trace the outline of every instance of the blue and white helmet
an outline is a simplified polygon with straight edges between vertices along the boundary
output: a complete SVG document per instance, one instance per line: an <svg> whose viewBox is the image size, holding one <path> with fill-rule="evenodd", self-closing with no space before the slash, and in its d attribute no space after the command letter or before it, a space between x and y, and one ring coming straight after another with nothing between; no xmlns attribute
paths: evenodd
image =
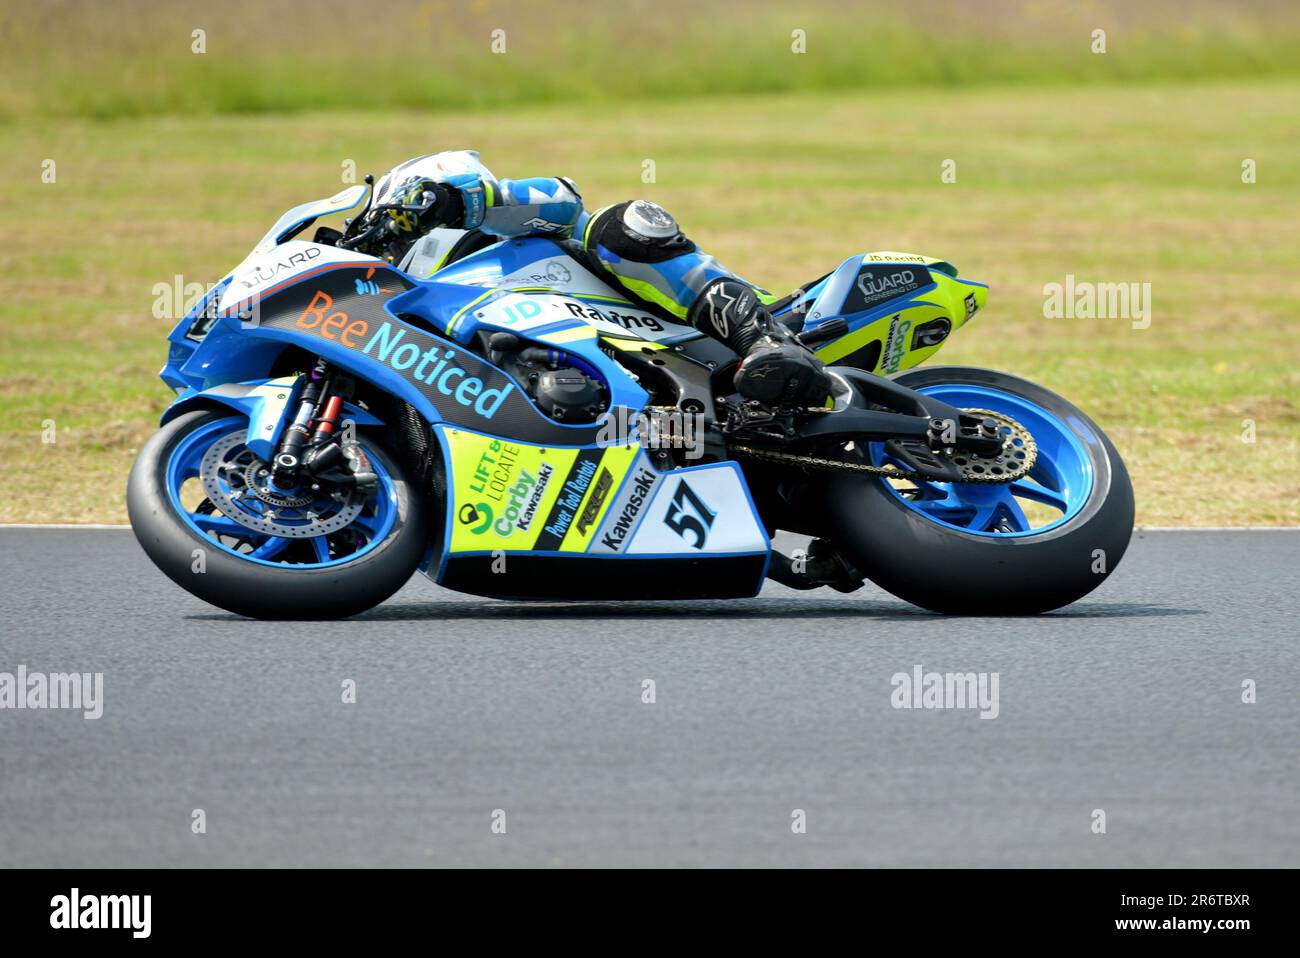
<svg viewBox="0 0 1300 958"><path fill-rule="evenodd" d="M456 150L423 155L407 161L391 169L378 180L374 194L375 205L394 202L398 186L416 178L456 184L475 178L486 181L494 181L495 177L480 160L478 152L473 150Z"/></svg>

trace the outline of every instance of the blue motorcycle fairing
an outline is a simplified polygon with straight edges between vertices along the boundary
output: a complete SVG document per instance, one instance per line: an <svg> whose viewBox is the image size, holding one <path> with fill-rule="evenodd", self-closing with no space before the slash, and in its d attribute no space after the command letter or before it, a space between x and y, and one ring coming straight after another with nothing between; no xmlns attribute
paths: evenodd
<svg viewBox="0 0 1300 958"><path fill-rule="evenodd" d="M772 309L772 315L780 320L790 316L807 315L812 309L813 305L833 274L828 274L810 285L805 289L795 291L786 302L780 304ZM795 327L796 331L801 329L800 325Z"/></svg>
<svg viewBox="0 0 1300 958"><path fill-rule="evenodd" d="M540 237L528 237L495 244L468 255L437 271L433 276L438 282L560 296L574 304L568 318L582 317L596 321L600 334L651 340L663 345L674 345L702 338L704 334L665 312L638 301L587 265L581 245L574 241ZM465 317L458 317L446 329L458 341L468 341L474 330L466 326Z"/></svg>
<svg viewBox="0 0 1300 958"><path fill-rule="evenodd" d="M470 289L475 295L449 314L444 304L449 284L431 280L418 283L415 287L390 301L386 308L393 314L431 315L440 312L446 317L440 328L454 330L454 342L469 343L480 330L512 332L577 358L575 365L604 382L610 391L610 406L639 410L648 402L649 395L601 350L596 329L562 306L570 300L566 295L542 290L524 294L508 288ZM467 290L463 287L449 286L462 294Z"/></svg>
<svg viewBox="0 0 1300 958"><path fill-rule="evenodd" d="M562 244L552 239L537 237L527 237L518 239L504 240L465 256L441 268L431 277L440 282L472 287L498 287L503 279L514 277L518 286L570 285L573 276L554 271L548 276L547 269L548 261L568 259L569 255ZM594 280L605 294L616 292L601 280ZM563 264L565 270L569 271L568 264Z"/></svg>
<svg viewBox="0 0 1300 958"><path fill-rule="evenodd" d="M438 332L474 304L517 295L508 290L484 290L431 281L415 281L387 265L376 269L354 264L331 264L296 276L262 294L255 322L242 322L232 314L222 314L191 349L190 322L183 320L172 333L173 355L162 376L175 387L205 390L221 383L261 380L284 347L294 344L415 405L429 421L487 429L508 438L568 445L593 443L602 424L564 425L543 415L512 376L455 342L444 338ZM594 330L580 321L566 318L529 331L528 337L580 358L609 385L614 406L625 405L633 417L648 401L648 395L611 359L600 350ZM480 328L511 329L511 323L473 316L465 326L470 334Z"/></svg>

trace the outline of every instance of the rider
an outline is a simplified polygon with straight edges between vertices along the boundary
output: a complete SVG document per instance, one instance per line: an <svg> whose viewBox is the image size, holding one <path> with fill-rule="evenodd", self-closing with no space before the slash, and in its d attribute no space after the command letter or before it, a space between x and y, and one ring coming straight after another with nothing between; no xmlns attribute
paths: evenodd
<svg viewBox="0 0 1300 958"><path fill-rule="evenodd" d="M741 396L770 404L811 407L826 404L831 384L821 362L795 341L792 333L774 320L764 305L776 298L721 266L681 232L674 218L664 208L645 200L627 201L587 212L575 183L569 178L496 179L473 151L450 151L417 157L393 168L381 178L375 190L375 205L418 206L424 210L389 209L386 236L376 254L398 263L415 242L434 228L451 228L510 238L533 234L580 241L592 265L635 298L661 309L723 343L743 357L733 383Z"/></svg>

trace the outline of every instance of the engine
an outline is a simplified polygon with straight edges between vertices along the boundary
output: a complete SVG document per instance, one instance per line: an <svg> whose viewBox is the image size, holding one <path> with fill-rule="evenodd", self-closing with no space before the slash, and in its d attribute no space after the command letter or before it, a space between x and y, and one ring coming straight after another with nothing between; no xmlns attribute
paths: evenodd
<svg viewBox="0 0 1300 958"><path fill-rule="evenodd" d="M607 387L602 381L579 366L586 366L585 361L553 348L527 344L519 337L509 332L495 332L489 338L487 344L489 359L521 383L525 391L549 418L569 424L593 423L608 407L609 400Z"/></svg>

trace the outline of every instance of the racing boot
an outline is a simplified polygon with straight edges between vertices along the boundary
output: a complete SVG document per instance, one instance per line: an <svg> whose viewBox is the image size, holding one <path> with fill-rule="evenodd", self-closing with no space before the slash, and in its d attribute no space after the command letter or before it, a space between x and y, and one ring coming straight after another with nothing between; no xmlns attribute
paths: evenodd
<svg viewBox="0 0 1300 958"><path fill-rule="evenodd" d="M733 381L738 392L744 397L771 406L820 407L826 405L832 385L822 362L796 340L791 332L772 318L748 284L733 278L717 278L703 288L687 314L688 324L721 341L743 357Z"/></svg>

